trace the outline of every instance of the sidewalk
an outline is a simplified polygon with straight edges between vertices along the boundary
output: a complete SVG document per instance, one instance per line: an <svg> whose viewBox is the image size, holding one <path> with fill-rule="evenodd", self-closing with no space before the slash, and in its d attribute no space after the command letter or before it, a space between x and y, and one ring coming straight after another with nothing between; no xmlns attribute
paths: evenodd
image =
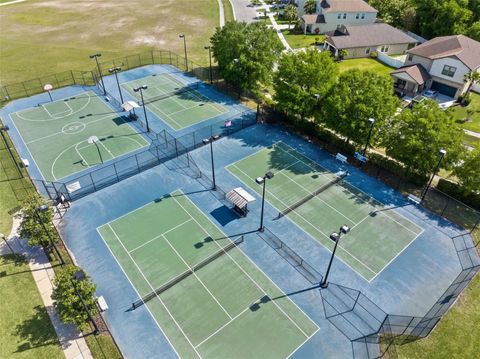
<svg viewBox="0 0 480 359"><path fill-rule="evenodd" d="M219 8L219 25L221 28L224 27L225 23L224 9L223 5L222 0L217 0Z"/></svg>
<svg viewBox="0 0 480 359"><path fill-rule="evenodd" d="M47 257L42 248L36 248L28 246L27 241L18 237L18 229L20 221L18 218L14 218L11 234L7 238L8 243L14 252L24 255L28 261L30 269L44 304L57 335L65 356L68 359L88 359L93 358L85 340L75 326L64 324L60 319L56 310L53 305L53 301L51 297L53 289L53 279L55 274ZM4 254L11 253L6 244L2 241L0 244L0 255Z"/></svg>
<svg viewBox="0 0 480 359"><path fill-rule="evenodd" d="M283 25L278 25L274 17L274 13L273 13L269 11L268 13L268 15L273 27L277 33L278 36L283 45L284 46L286 51L291 51L292 49L286 40L282 32ZM263 0L261 0L262 4L266 6L268 10L271 8L267 6Z"/></svg>

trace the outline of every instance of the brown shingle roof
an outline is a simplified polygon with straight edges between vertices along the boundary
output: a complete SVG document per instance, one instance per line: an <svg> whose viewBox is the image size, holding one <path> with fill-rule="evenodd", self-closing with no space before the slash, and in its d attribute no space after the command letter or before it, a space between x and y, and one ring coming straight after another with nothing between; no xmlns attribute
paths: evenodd
<svg viewBox="0 0 480 359"><path fill-rule="evenodd" d="M304 24L310 24L325 23L325 20L324 15L311 14L307 14L302 16L302 20L306 23Z"/></svg>
<svg viewBox="0 0 480 359"><path fill-rule="evenodd" d="M471 70L477 69L480 65L480 43L463 35L454 35L450 36L438 37L424 43L408 51L411 54L432 59L432 60L452 56L457 57L462 62Z"/></svg>
<svg viewBox="0 0 480 359"><path fill-rule="evenodd" d="M323 0L320 5L323 9L323 11L328 12L376 12L378 11L363 0L330 0L330 4L325 0Z"/></svg>
<svg viewBox="0 0 480 359"><path fill-rule="evenodd" d="M431 77L425 68L420 64L415 64L417 65L413 65L405 66L393 71L390 73L391 75L401 73L407 73L418 85L422 85L431 78Z"/></svg>
<svg viewBox="0 0 480 359"><path fill-rule="evenodd" d="M385 23L376 23L372 24L353 26L345 26L347 35L339 35L327 36L325 40L338 49L344 49L362 47L399 44L417 43L417 40L403 32Z"/></svg>

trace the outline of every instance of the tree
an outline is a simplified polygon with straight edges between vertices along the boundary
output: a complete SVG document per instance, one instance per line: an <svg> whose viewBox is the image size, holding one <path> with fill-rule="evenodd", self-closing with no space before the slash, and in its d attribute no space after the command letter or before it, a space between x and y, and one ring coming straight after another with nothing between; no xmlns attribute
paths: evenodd
<svg viewBox="0 0 480 359"><path fill-rule="evenodd" d="M23 237L28 238L28 243L32 246L36 246L40 245L46 247L50 246L50 241L48 233L53 240L57 239L55 231L52 224L52 219L53 213L51 207L46 211L42 212L37 209L46 203L38 196L33 196L23 203L20 227L20 236Z"/></svg>
<svg viewBox="0 0 480 359"><path fill-rule="evenodd" d="M95 294L96 286L88 276L84 279L79 281L74 277L75 273L81 270L80 268L69 264L57 272L54 281L54 287L52 295L53 303L58 311L60 317L64 323L70 324L74 324L81 329L85 329L89 320L89 316L84 307L82 301L78 295L77 290L81 296L91 315L95 315L97 312L95 304Z"/></svg>
<svg viewBox="0 0 480 359"><path fill-rule="evenodd" d="M465 75L464 81L467 83L469 83L469 85L465 94L465 96L468 96L470 93L474 85L480 81L480 73L476 71L471 71L466 74Z"/></svg>
<svg viewBox="0 0 480 359"><path fill-rule="evenodd" d="M413 172L422 175L429 175L438 162L438 155L440 148L448 151L442 163L443 168L449 168L458 161L459 156L463 149L461 142L462 136L462 130L452 117L438 107L438 103L432 100L428 100L423 103L415 104L412 109L405 109L397 116L389 120L383 134L382 144L386 150L386 154L405 164L408 175Z"/></svg>
<svg viewBox="0 0 480 359"><path fill-rule="evenodd" d="M440 36L465 33L473 18L473 12L467 8L468 0L415 0L418 19L418 23L420 34L425 37L430 38Z"/></svg>
<svg viewBox="0 0 480 359"><path fill-rule="evenodd" d="M338 69L329 52L320 52L315 49L311 49L304 52L290 53L283 54L278 63L278 69L274 77L274 88L275 92L273 100L276 101L278 108L288 114L298 115L302 119L313 116L316 108L325 96L335 84L338 74Z"/></svg>
<svg viewBox="0 0 480 359"><path fill-rule="evenodd" d="M344 49L340 49L338 52L338 56L339 60L342 60L349 55L348 50Z"/></svg>
<svg viewBox="0 0 480 359"><path fill-rule="evenodd" d="M314 0L307 0L304 5L304 13L307 14L312 14L316 13L316 1Z"/></svg>
<svg viewBox="0 0 480 359"><path fill-rule="evenodd" d="M370 127L368 121L369 118L373 118L377 121L375 125L376 133L383 126L384 122L394 114L398 106L398 100L393 93L393 88L392 79L387 75L379 74L369 71L362 71L357 69L353 69L345 72L340 75L339 80L325 100L318 120L324 124L347 138L347 142L351 139L358 144L364 144ZM376 142L375 136L373 136L371 144Z"/></svg>
<svg viewBox="0 0 480 359"><path fill-rule="evenodd" d="M369 3L370 5L379 11L378 16L383 19L386 23L390 24L395 27L401 26L405 25L403 23L405 13L407 9L411 7L411 0L370 0Z"/></svg>
<svg viewBox="0 0 480 359"><path fill-rule="evenodd" d="M465 151L462 161L461 165L454 168L453 174L457 177L461 185L466 192L480 192L480 147L478 147L472 151Z"/></svg>
<svg viewBox="0 0 480 359"><path fill-rule="evenodd" d="M290 30L290 27L291 23L295 21L297 18L297 7L291 4L287 6L284 11L284 19L288 21L288 27Z"/></svg>
<svg viewBox="0 0 480 359"><path fill-rule="evenodd" d="M467 36L477 41L480 41L480 21L476 21L470 26L466 32L466 36Z"/></svg>
<svg viewBox="0 0 480 359"><path fill-rule="evenodd" d="M224 79L236 85L241 89L246 90L257 94L261 85L265 86L271 83L273 66L283 48L278 39L275 31L266 27L263 23L228 22L223 28L217 28L211 39L213 55L217 62L219 70Z"/></svg>

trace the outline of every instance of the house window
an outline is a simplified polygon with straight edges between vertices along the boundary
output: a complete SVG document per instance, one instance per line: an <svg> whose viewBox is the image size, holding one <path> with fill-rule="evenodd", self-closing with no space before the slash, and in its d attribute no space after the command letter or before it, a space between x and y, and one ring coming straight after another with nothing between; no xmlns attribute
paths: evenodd
<svg viewBox="0 0 480 359"><path fill-rule="evenodd" d="M385 45L381 47L380 51L383 52L387 53L389 50L389 46L387 45Z"/></svg>
<svg viewBox="0 0 480 359"><path fill-rule="evenodd" d="M397 79L396 84L395 82L394 87L398 88L399 89L404 89L406 86L407 82L405 80L401 79Z"/></svg>
<svg viewBox="0 0 480 359"><path fill-rule="evenodd" d="M456 68L448 65L445 65L442 71L442 75L448 76L449 77L453 77L456 71Z"/></svg>
<svg viewBox="0 0 480 359"><path fill-rule="evenodd" d="M413 61L413 55L409 54L408 56L408 60L409 62Z"/></svg>
<svg viewBox="0 0 480 359"><path fill-rule="evenodd" d="M347 15L345 12L343 15L343 19L346 19Z"/></svg>
<svg viewBox="0 0 480 359"><path fill-rule="evenodd" d="M359 19L360 18L360 14L358 12L356 15L356 19Z"/></svg>
<svg viewBox="0 0 480 359"><path fill-rule="evenodd" d="M365 19L365 13L362 13L361 15L361 19Z"/></svg>
<svg viewBox="0 0 480 359"><path fill-rule="evenodd" d="M366 55L370 54L370 48L366 48L365 50L365 54L368 54Z"/></svg>
<svg viewBox="0 0 480 359"><path fill-rule="evenodd" d="M342 15L340 12L337 16L337 19L341 19Z"/></svg>

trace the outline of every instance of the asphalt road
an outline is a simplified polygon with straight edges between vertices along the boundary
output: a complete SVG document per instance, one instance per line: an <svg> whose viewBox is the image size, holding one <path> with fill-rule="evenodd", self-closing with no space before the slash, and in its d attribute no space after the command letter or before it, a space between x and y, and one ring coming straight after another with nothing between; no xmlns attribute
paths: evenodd
<svg viewBox="0 0 480 359"><path fill-rule="evenodd" d="M256 21L257 12L255 8L247 5L250 5L250 0L231 0L231 1L233 5L237 21L253 22Z"/></svg>

